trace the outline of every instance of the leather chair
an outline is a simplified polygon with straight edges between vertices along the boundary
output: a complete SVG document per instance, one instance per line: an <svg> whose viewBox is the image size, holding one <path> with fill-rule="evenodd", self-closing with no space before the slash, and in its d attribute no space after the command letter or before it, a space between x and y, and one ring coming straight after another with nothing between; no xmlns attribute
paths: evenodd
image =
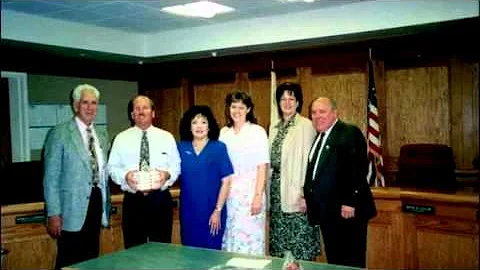
<svg viewBox="0 0 480 270"><path fill-rule="evenodd" d="M455 171L455 164L452 150L449 146L440 144L406 144L401 147L400 152L400 156L398 164L399 170L397 177L397 183L401 186L407 186L423 188L446 189L454 189L456 184Z"/></svg>

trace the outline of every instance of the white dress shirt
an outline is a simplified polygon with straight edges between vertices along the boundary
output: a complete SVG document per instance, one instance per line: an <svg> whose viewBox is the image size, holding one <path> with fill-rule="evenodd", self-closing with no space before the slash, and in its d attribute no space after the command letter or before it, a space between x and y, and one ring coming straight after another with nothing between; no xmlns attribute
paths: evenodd
<svg viewBox="0 0 480 270"><path fill-rule="evenodd" d="M318 147L320 147L320 149L314 164L315 164L314 167L312 177L314 180L317 169L318 162L324 147L330 147L328 146L329 145L325 146L328 138L331 132L331 131L337 122L339 120L337 119L325 132L324 139L323 137L322 144ZM317 136L317 137L312 148L311 149L309 156L309 161L311 161L313 153L314 153L314 149L316 149L319 142L321 136Z"/></svg>
<svg viewBox="0 0 480 270"><path fill-rule="evenodd" d="M131 189L126 180L126 176L129 171L139 170L140 152L141 140L143 131L136 126L134 126L118 134L114 140L110 155L108 162L108 169L113 181L120 186L122 190L135 193L134 189ZM146 130L149 144L149 148L150 168L166 171L170 174L170 177L160 189L164 190L174 184L178 177L180 170L180 157L177 149L176 142L172 134L157 127L151 126Z"/></svg>

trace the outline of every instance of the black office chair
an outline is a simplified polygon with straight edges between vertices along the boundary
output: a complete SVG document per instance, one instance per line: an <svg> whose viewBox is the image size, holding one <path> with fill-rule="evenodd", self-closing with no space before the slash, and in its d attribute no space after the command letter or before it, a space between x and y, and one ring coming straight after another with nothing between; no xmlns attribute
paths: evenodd
<svg viewBox="0 0 480 270"><path fill-rule="evenodd" d="M398 164L399 170L397 177L397 181L400 186L407 186L423 188L431 188L448 190L449 189L454 189L456 185L455 170L455 164L452 150L449 146L440 144L408 144L402 146L400 150L400 156Z"/></svg>

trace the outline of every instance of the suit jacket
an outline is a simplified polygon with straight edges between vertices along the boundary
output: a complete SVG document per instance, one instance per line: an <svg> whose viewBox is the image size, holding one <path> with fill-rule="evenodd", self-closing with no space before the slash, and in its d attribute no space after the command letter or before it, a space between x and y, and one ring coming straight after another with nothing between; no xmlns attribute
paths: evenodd
<svg viewBox="0 0 480 270"><path fill-rule="evenodd" d="M90 160L90 154L82 138L75 119L74 119L58 125L49 131L45 144L44 151L44 179L43 179L45 203L48 216L52 216L59 215L63 217L63 230L70 231L79 231L83 226L86 216L93 184L92 181L92 172ZM95 129L102 151L96 155L103 154L104 162L103 173L101 173L99 186L102 192L103 212L102 225L107 226L109 221L110 205L110 195L107 175L107 157L109 146L108 134L96 128Z"/></svg>
<svg viewBox="0 0 480 270"><path fill-rule="evenodd" d="M314 180L308 172L304 186L304 192L307 205L307 212L309 220L311 224L318 224L322 221L334 217L340 217L341 213L341 206L344 205L355 207L355 218L367 221L371 218L376 215L375 205L373 199L366 177L368 170L367 148L366 141L360 129L355 126L345 123L339 120L335 124L326 140L324 147L321 152L316 171Z"/></svg>

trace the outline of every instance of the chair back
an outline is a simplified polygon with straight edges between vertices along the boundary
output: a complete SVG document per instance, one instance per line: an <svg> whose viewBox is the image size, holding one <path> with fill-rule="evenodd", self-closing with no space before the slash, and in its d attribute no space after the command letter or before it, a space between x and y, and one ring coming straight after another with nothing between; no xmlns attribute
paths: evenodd
<svg viewBox="0 0 480 270"><path fill-rule="evenodd" d="M400 152L400 156L398 165L399 169L397 177L397 182L402 186L412 186L424 188L430 188L449 189L454 188L456 183L455 172L455 164L452 150L449 146L440 144L406 144L401 147Z"/></svg>

